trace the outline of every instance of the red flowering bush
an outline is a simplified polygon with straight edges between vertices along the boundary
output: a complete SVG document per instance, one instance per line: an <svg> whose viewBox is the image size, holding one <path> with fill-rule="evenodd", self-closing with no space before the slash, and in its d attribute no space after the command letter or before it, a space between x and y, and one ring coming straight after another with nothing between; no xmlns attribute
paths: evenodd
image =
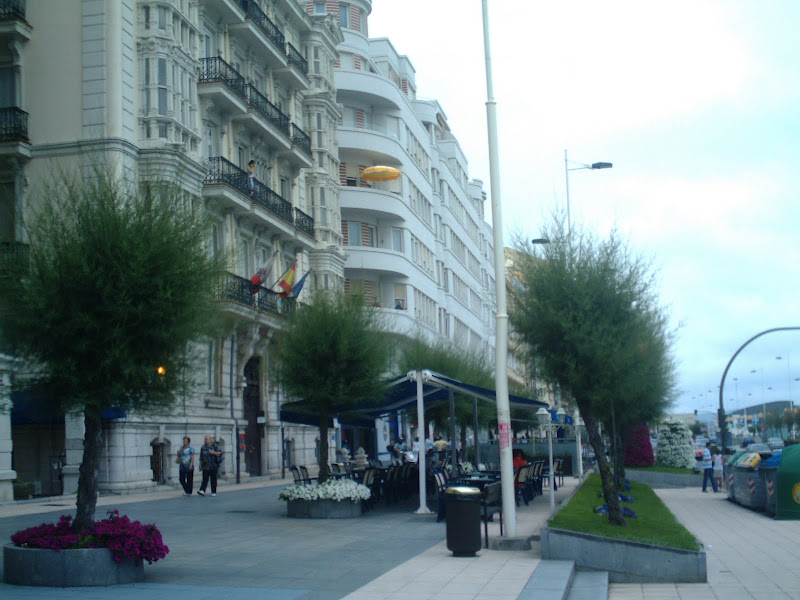
<svg viewBox="0 0 800 600"><path fill-rule="evenodd" d="M161 533L154 524L143 525L138 521L132 521L126 516L120 516L118 510L110 510L106 519L96 522L90 527L78 534L72 527L72 515L62 515L57 524L44 524L20 531L11 536L11 542L18 546L36 548L51 549L56 551L80 548L109 548L112 552L115 561L119 562L124 558L141 558L151 563L163 558L169 553L169 548L163 544Z"/></svg>
<svg viewBox="0 0 800 600"><path fill-rule="evenodd" d="M651 467L654 463L654 454L650 439L649 428L644 424L632 427L628 439L628 443L625 452L625 466L632 467Z"/></svg>

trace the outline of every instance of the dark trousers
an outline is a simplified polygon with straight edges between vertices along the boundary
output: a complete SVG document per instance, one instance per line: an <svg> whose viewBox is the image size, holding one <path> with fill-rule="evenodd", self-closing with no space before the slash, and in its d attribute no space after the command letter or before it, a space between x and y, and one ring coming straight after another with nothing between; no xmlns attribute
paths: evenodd
<svg viewBox="0 0 800 600"><path fill-rule="evenodd" d="M194 470L187 470L179 469L179 480L183 488L185 493L191 494L193 490L193 480Z"/></svg>
<svg viewBox="0 0 800 600"><path fill-rule="evenodd" d="M713 468L705 468L704 471L704 475L702 487L702 491L706 491L707 481L710 481L714 492L718 491L716 482L714 478L713 472Z"/></svg>
<svg viewBox="0 0 800 600"><path fill-rule="evenodd" d="M211 488L211 493L216 493L217 481L217 470L203 470L202 481L200 489L201 491L205 492L207 485L210 480Z"/></svg>

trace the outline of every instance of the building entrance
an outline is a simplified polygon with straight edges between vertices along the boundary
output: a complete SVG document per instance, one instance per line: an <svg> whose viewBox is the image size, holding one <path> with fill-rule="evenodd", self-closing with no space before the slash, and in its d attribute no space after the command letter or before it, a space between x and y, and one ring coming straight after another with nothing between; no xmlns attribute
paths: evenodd
<svg viewBox="0 0 800 600"><path fill-rule="evenodd" d="M245 437L245 464L247 472L251 475L262 475L261 439L263 435L264 426L258 423L258 417L264 415L261 405L259 377L259 367L260 361L258 357L253 357L245 365L244 373L246 384L243 394L243 402L244 418L246 422Z"/></svg>

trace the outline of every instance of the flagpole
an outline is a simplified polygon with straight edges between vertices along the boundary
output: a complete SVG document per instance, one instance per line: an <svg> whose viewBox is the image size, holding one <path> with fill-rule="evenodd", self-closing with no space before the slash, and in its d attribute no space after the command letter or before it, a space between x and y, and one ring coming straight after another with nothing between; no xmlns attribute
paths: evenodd
<svg viewBox="0 0 800 600"><path fill-rule="evenodd" d="M284 278L296 263L294 261L291 266L285 270L276 282L270 286L269 287L270 291L271 290L283 280Z"/></svg>

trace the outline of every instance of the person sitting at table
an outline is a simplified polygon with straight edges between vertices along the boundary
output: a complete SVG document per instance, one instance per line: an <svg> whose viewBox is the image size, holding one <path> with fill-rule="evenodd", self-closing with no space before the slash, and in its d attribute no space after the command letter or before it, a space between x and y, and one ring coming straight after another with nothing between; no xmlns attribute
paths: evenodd
<svg viewBox="0 0 800 600"><path fill-rule="evenodd" d="M513 449L513 469L516 473L522 467L528 464L527 460L524 458L524 454L522 450L518 449Z"/></svg>

